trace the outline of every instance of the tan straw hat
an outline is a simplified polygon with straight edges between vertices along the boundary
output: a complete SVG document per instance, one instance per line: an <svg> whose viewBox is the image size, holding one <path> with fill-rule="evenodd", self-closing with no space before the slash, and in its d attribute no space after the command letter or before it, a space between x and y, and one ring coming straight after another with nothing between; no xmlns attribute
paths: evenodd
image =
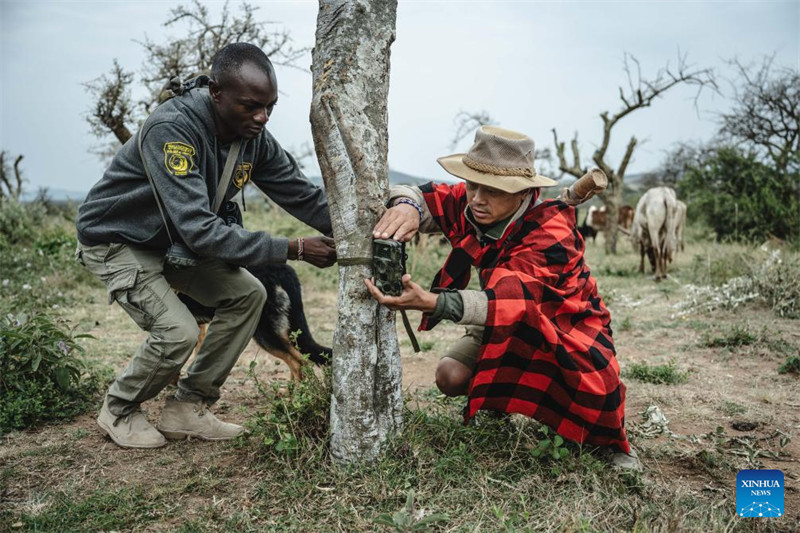
<svg viewBox="0 0 800 533"><path fill-rule="evenodd" d="M530 188L555 186L558 182L536 173L534 166L534 140L520 133L494 126L481 126L476 132L474 143L466 154L456 154L439 158L438 162L448 173L468 181L498 189L511 194Z"/></svg>

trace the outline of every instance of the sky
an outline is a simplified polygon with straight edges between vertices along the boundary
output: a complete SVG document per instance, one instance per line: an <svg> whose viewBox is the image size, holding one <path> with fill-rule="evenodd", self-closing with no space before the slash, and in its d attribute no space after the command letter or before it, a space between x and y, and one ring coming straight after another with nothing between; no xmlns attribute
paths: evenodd
<svg viewBox="0 0 800 533"><path fill-rule="evenodd" d="M800 69L800 1L602 1L540 2L459 1L447 2L399 0L395 42L392 46L389 103L389 165L394 170L435 180L447 178L435 158L469 149L472 134L450 149L456 129L454 119L459 112L487 111L501 126L531 135L539 147L553 147L552 128L566 141L577 131L585 163L602 136L601 112L619 110L618 86L627 84L622 62L627 52L639 60L644 78L652 78L661 67L675 65L679 54L686 54L691 65L716 69L723 95L707 91L695 100L696 88L677 87L653 104L626 117L613 131L608 161L616 167L632 134L641 141L627 172L645 172L657 167L670 147L676 143L709 140L716 131L715 117L729 108L731 68L725 62L735 57L748 64L774 53L776 64ZM139 42L146 35L158 43L179 34L179 29L162 27L176 1L0 1L0 149L25 156L22 166L29 190L41 187L86 191L101 178L105 165L91 150L99 145L85 118L92 103L82 84L107 72L116 58L124 68L140 72L144 55ZM304 70L277 67L281 96L268 128L287 149L310 143L311 53L299 61ZM313 47L318 4L311 1L255 2L258 18L288 28L296 46ZM213 13L221 11L221 2L205 2ZM318 166L310 164L306 173L319 174Z"/></svg>

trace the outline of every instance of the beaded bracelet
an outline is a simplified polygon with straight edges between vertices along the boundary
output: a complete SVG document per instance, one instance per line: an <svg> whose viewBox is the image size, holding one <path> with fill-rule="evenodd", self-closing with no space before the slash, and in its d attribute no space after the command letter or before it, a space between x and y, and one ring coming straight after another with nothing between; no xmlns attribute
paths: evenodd
<svg viewBox="0 0 800 533"><path fill-rule="evenodd" d="M401 204L407 204L412 206L416 209L419 214L420 219L424 218L423 217L423 211L420 205L415 201L409 198L401 198L395 201L395 206Z"/></svg>
<svg viewBox="0 0 800 533"><path fill-rule="evenodd" d="M298 238L297 241L298 247L297 258L298 262L303 260L304 252L304 239L302 238Z"/></svg>

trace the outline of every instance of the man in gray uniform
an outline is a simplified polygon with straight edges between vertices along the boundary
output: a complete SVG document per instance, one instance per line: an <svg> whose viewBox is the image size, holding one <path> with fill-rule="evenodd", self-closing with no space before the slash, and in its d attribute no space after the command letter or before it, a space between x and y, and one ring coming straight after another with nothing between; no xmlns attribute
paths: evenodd
<svg viewBox="0 0 800 533"><path fill-rule="evenodd" d="M207 408L218 399L223 382L254 333L267 294L262 284L241 266L304 260L318 267L329 267L337 260L332 238L321 236L291 239L246 230L222 218L212 207L230 147L241 142L233 177L223 199L229 201L250 180L287 212L324 234L332 234L325 192L309 183L295 162L264 127L278 99L276 75L268 57L256 46L239 42L222 48L215 56L208 88L192 88L158 106L139 131L118 152L101 180L93 187L78 214L78 259L106 284L110 303L116 301L149 336L139 347L127 368L110 387L97 422L118 446L133 448L163 447L166 438L179 439L191 436L209 440L226 440L243 433L243 427L218 420ZM199 332L196 321L172 289L182 292L217 312L194 362L179 382L176 395L167 399L157 431L140 411L140 404L156 396L180 371L196 345ZM176 244L198 258L194 266L179 266L164 258L168 249Z"/></svg>

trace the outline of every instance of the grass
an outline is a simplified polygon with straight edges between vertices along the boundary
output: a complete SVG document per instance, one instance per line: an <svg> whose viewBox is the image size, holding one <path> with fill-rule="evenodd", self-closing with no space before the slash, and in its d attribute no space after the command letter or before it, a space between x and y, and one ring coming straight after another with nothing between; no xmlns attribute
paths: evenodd
<svg viewBox="0 0 800 533"><path fill-rule="evenodd" d="M781 365L778 370L779 374L793 374L800 375L800 356L789 356Z"/></svg>
<svg viewBox="0 0 800 533"><path fill-rule="evenodd" d="M630 363L622 373L623 377L631 378L644 383L674 385L688 382L688 372L679 370L673 360L668 363L660 365L650 365L647 363Z"/></svg>
<svg viewBox="0 0 800 533"><path fill-rule="evenodd" d="M711 447L702 427L692 436L703 441L632 438L648 469L643 475L617 473L591 451L544 434L537 423L487 419L466 428L462 423L463 399L443 398L434 387L407 391L404 432L387 446L384 456L375 464L345 467L332 463L327 442L327 407L324 388L295 388L277 380L295 395L274 395L265 364L258 376L264 376L261 393L253 382L237 377L226 384L226 398L239 396L253 432L237 443L173 443L159 451L135 453L118 450L98 437L90 414L74 423L10 435L0 448L0 530L25 531L168 531L319 532L446 531L792 531L796 517L759 522L736 519L731 503L735 498L730 472L745 467L766 467L758 458L727 453L739 435ZM708 242L692 242L670 267L671 279L657 287L647 275L638 274L638 257L621 242L619 257L604 256L601 240L586 256L621 333L620 353L651 350L653 340L663 340L666 351L704 332L722 348L764 351L783 343L776 325L765 335L758 321L746 322L732 316L698 316L682 321L663 318L693 272L692 257L704 253ZM2 255L0 266L16 288L0 293L2 306L13 306L22 283L36 284L41 275L53 281L31 289L46 291L29 300L33 306L57 305L58 290L71 309L69 318L88 329L100 320L108 336L86 341L87 352L98 361L122 368L142 335L117 308L106 308L102 287L71 262L70 243L54 239L39 252L32 244L14 247L12 255ZM777 404L763 405L760 399L770 395L763 389L757 392L742 390L708 404L715 415L782 416ZM248 200L246 226L292 237L315 233L278 210L269 211ZM418 283L428 283L450 249L430 237L409 249L409 267ZM661 389L676 401L663 405L672 422L712 423L679 405L685 399L708 392L706 382L694 378L686 387ZM625 374L637 381L662 384L685 383L689 372L667 365L627 364ZM338 278L337 267L321 270L299 262L296 266L308 299L334 291ZM450 338L436 334L420 340L433 360ZM629 416L631 403L649 401L649 388L628 384ZM775 376L776 361L768 360L769 379L788 383L795 378ZM566 454L534 453L549 439L548 449L566 450Z"/></svg>
<svg viewBox="0 0 800 533"><path fill-rule="evenodd" d="M734 324L728 331L719 336L712 336L708 334L704 334L702 344L703 346L721 348L721 347L730 348L736 348L753 344L760 338L757 335L749 331L747 327Z"/></svg>

